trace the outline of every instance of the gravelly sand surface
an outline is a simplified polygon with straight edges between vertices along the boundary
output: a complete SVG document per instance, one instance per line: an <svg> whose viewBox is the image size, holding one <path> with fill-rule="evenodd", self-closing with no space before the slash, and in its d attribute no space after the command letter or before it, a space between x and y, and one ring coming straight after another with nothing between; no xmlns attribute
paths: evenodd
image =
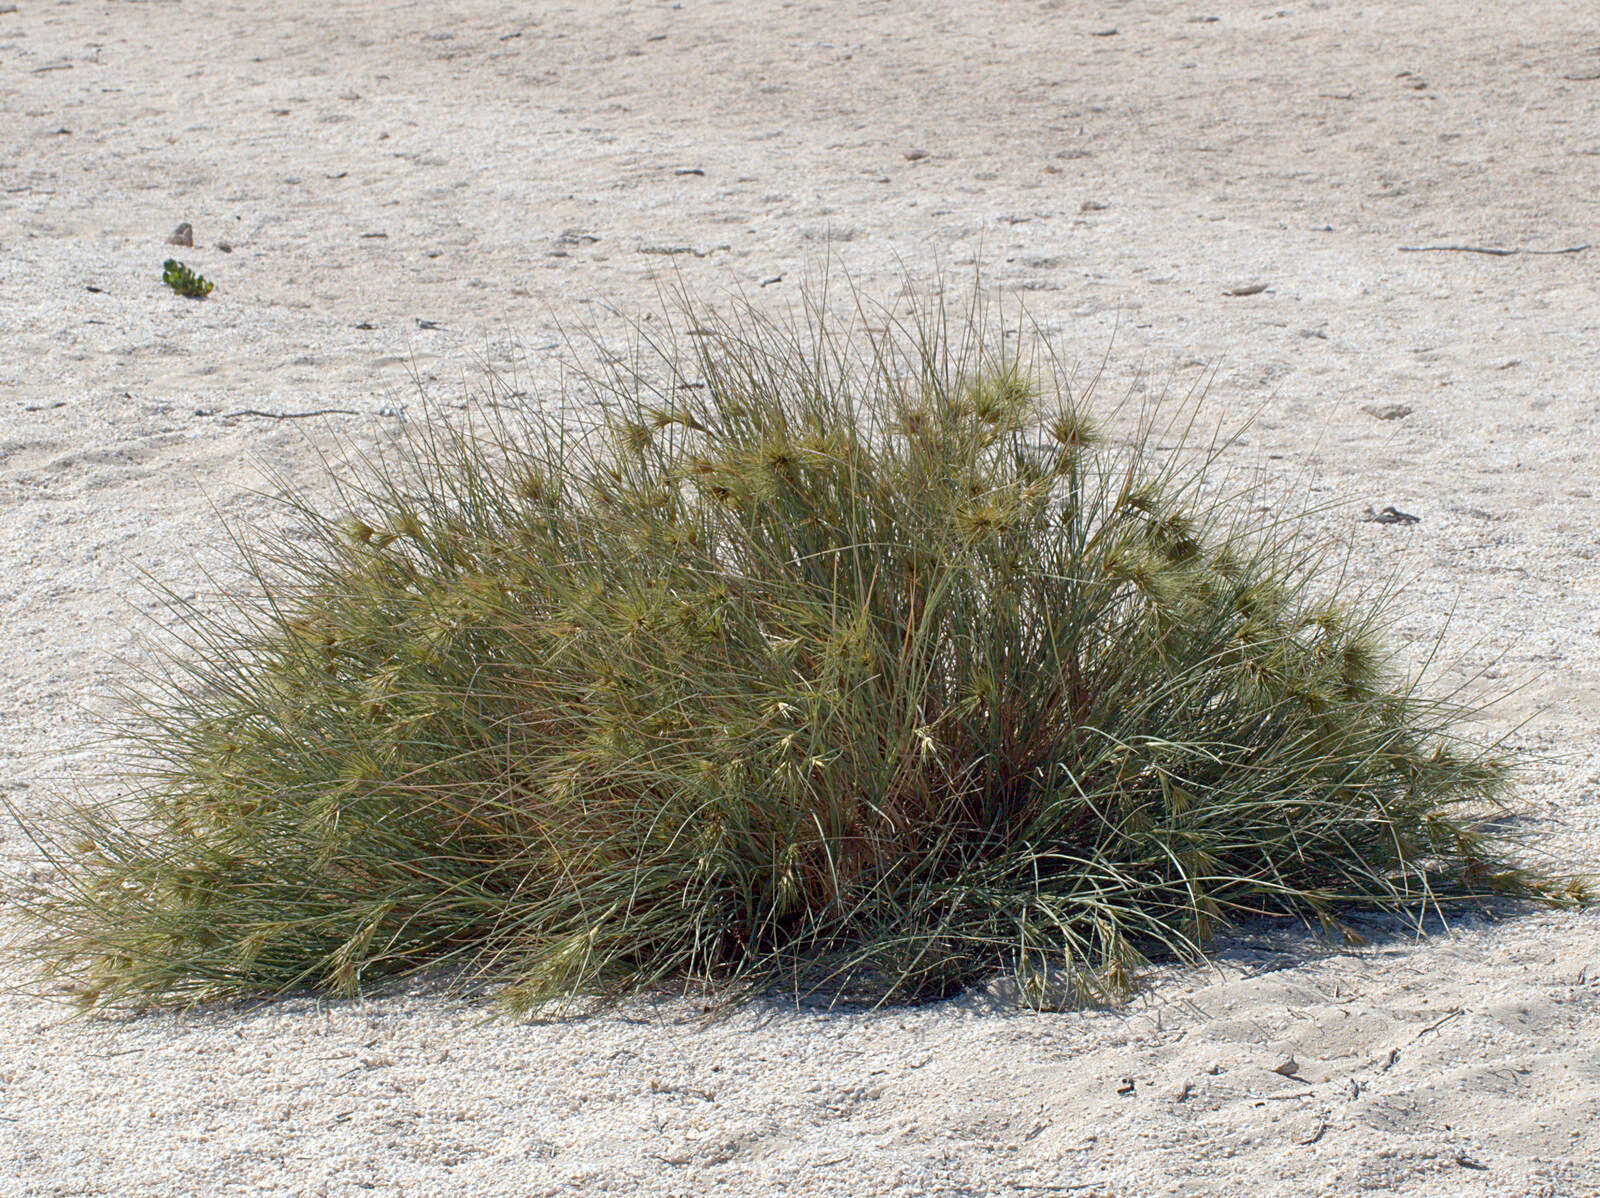
<svg viewBox="0 0 1600 1198"><path fill-rule="evenodd" d="M0 787L31 810L104 761L87 737L142 609L141 570L190 593L227 552L211 506L249 518L257 463L309 481L317 444L377 445L416 409L411 373L447 401L493 366L545 395L558 377L557 325L580 324L603 306L647 312L662 277L783 306L830 249L869 295L982 263L989 281L1020 292L1068 358L1111 359L1106 388L1189 384L1213 367L1209 405L1260 417L1235 454L1356 513L1390 504L1421 517L1415 526L1356 525L1357 568L1411 572L1405 636L1429 637L1452 606L1464 665L1523 688L1497 717L1546 754L1522 794L1559 861L1591 863L1600 847L1600 434L1600 38L1590 3L1334 2L671 4L34 2L0 3ZM1461 921L1451 933L1306 958L1267 941L1228 951L1216 971L1158 971L1147 995L1124 1012L1019 1013L980 994L929 1007L861 1015L758 1006L706 1027L692 1004L666 1001L583 1022L512 1026L421 985L392 998L62 1024L60 1008L12 994L0 998L0 1194L1293 1195L1600 1195L1600 918L1559 913ZM159 286L169 254L216 280L210 301L187 303ZM40 867L27 840L0 820L4 886ZM1403 252L1419 245L1564 251L1575 253ZM178 222L193 223L194 249L163 244ZM325 424L257 417L332 408ZM1270 1071L1291 1050L1300 1076Z"/></svg>

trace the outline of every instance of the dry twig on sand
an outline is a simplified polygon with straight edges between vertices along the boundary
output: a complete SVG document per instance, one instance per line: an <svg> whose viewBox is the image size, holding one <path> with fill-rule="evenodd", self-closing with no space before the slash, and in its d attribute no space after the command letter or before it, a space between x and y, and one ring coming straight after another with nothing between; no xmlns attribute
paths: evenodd
<svg viewBox="0 0 1600 1198"><path fill-rule="evenodd" d="M1471 253L1501 257L1507 257L1521 254L1540 256L1571 255L1583 252L1591 248L1589 244L1585 244L1554 249L1532 249L1521 247L1487 247L1451 244L1451 245L1416 246L1399 246L1399 252L1413 253L1426 252L1448 252Z"/></svg>

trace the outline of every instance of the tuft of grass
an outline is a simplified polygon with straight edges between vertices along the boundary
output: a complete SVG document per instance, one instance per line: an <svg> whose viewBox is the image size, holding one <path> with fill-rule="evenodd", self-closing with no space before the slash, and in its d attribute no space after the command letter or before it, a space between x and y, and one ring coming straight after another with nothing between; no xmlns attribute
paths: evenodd
<svg viewBox="0 0 1600 1198"><path fill-rule="evenodd" d="M172 259L166 259L163 264L163 282L179 295L187 298L204 299L213 291L214 285L179 261Z"/></svg>
<svg viewBox="0 0 1600 1198"><path fill-rule="evenodd" d="M1156 452L1153 412L1131 434L976 307L964 321L940 306L900 319L859 299L843 312L815 301L799 321L680 310L691 337L662 334L588 379L591 406L517 417L490 410L420 428L405 449L337 482L338 507L290 495L293 530L243 540L254 587L230 622L175 602L184 647L133 693L125 795L75 803L34 833L59 869L26 903L43 929L35 947L51 976L86 1005L198 1002L307 989L342 994L443 964L511 1008L685 986L725 998L762 990L851 992L890 1002L943 994L1005 968L1038 995L1046 976L1086 1001L1120 998L1153 955L1198 958L1218 933L1245 918L1290 917L1338 931L1346 911L1406 910L1492 893L1560 901L1561 889L1511 865L1498 815L1508 765L1461 732L1473 710L1423 692L1384 646L1392 591L1354 592L1292 518L1266 524L1214 484L1218 450Z"/></svg>

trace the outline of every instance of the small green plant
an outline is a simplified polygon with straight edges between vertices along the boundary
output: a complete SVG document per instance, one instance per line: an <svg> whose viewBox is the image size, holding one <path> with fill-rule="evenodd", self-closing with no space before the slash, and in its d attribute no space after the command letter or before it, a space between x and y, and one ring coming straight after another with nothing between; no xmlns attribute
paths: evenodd
<svg viewBox="0 0 1600 1198"><path fill-rule="evenodd" d="M428 424L402 453L337 484L338 509L291 496L294 529L250 543L255 595L234 597L237 621L177 603L185 647L133 695L126 794L71 806L37 835L59 870L29 898L46 967L85 1004L194 1002L307 988L340 993L446 963L517 1010L551 1000L692 985L717 994L845 988L890 1001L942 994L1002 968L1028 983L1064 978L1085 1000L1121 997L1153 953L1197 958L1220 930L1245 918L1293 918L1338 931L1346 911L1405 911L1475 896L1576 897L1511 865L1496 816L1508 767L1460 731L1469 710L1423 693L1384 648L1389 593L1352 593L1290 520L1263 526L1244 497L1217 498L1212 454L1156 453L1151 430L1113 432L1044 358L1027 358L977 311L965 324L939 307L905 322L858 300L842 333L821 304L801 326L689 311L692 350L664 340L589 379L596 406L522 418L480 410L464 425Z"/></svg>
<svg viewBox="0 0 1600 1198"><path fill-rule="evenodd" d="M179 261L168 258L163 264L163 282L178 294L187 298L204 299L212 292L214 285Z"/></svg>

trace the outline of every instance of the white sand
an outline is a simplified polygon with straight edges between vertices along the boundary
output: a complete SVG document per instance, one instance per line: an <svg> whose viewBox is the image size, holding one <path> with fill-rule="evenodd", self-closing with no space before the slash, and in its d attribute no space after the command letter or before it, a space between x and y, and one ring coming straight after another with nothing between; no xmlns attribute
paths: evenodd
<svg viewBox="0 0 1600 1198"><path fill-rule="evenodd" d="M390 436L411 362L446 395L521 344L534 390L555 377L554 321L582 321L596 300L643 312L663 270L782 304L828 240L868 292L982 258L993 281L1020 288L1069 355L1097 361L1116 329L1112 390L1142 361L1158 379L1221 362L1212 401L1261 416L1238 456L1318 486L1317 498L1416 513L1412 527L1356 526L1359 567L1413 571L1406 634L1430 635L1453 602L1469 668L1505 651L1499 681L1527 683L1500 721L1548 708L1522 740L1559 755L1533 771L1521 798L1562 862L1591 864L1600 848L1599 251L1550 256L1399 252L1439 243L1556 249L1600 241L1600 38L1587 0L1129 3L697 3L55 2L0 3L0 730L0 786L31 808L104 759L84 744L143 599L139 570L191 591L227 548L205 496L244 516L251 461L314 478L300 424L225 413L350 408L330 422L359 445ZM1307 959L1259 947L1226 953L1218 972L1165 969L1126 1012L1031 1015L965 1001L860 1016L757 1007L708 1027L673 1002L563 1026L480 1025L477 1009L419 988L382 1000L59 1025L58 1007L0 997L0 1194L280 1194L1553 1195L1600 1195L1600 915L1559 913L1457 924L1454 933ZM206 303L177 300L158 281L169 254L216 280ZM0 820L5 885L40 865L19 831ZM195 249L163 244L180 220L194 224ZM1362 409L1387 403L1413 412L1385 422ZM1292 1050L1299 1077L1270 1070Z"/></svg>

